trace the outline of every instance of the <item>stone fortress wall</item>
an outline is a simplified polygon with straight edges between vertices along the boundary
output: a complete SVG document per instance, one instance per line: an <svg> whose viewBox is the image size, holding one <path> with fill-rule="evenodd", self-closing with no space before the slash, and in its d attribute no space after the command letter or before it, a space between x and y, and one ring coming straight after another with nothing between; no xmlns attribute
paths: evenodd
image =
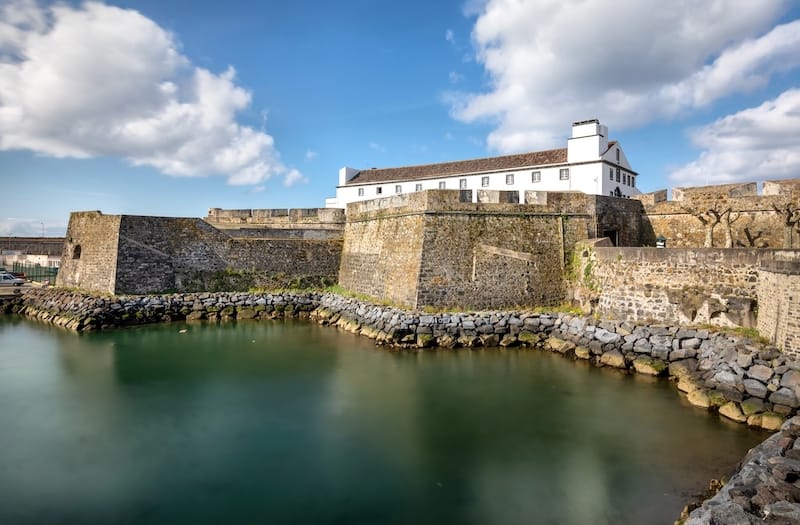
<svg viewBox="0 0 800 525"><path fill-rule="evenodd" d="M64 238L60 237L15 237L0 237L0 253L15 252L20 252L24 254L59 256L62 254Z"/></svg>
<svg viewBox="0 0 800 525"><path fill-rule="evenodd" d="M782 249L800 248L800 179L763 182L762 193L758 195L758 184L754 182L749 183L672 189L672 200L667 200L667 194L665 190L634 197L642 202L644 207L643 223L647 234L641 240L643 246L654 246L656 237L660 235L666 238L669 247L765 248Z"/></svg>
<svg viewBox="0 0 800 525"><path fill-rule="evenodd" d="M336 282L341 251L341 234L327 238L306 238L299 236L270 237L267 229L258 236L237 236L235 228L219 229L202 219L119 215L105 215L100 212L76 212L71 214L57 286L114 294L127 293L141 294L168 291L189 291L202 289L289 286L301 282L323 285Z"/></svg>
<svg viewBox="0 0 800 525"><path fill-rule="evenodd" d="M210 210L206 219L112 216L94 212L75 213L71 218L58 285L110 293L150 293L168 290L229 289L338 282L347 291L410 308L458 309L463 310L553 306L575 298L602 316L640 321L755 327L785 349L799 349L800 331L796 321L799 258L796 252L762 248L800 247L800 180L764 183L760 196L755 183L674 189L672 202L664 189L632 200L579 193L526 192L520 204L518 192L478 191L477 202L460 190L431 190L354 203L345 212L338 209ZM652 249L657 235L666 236L668 249ZM606 237L607 248L597 242Z"/></svg>
<svg viewBox="0 0 800 525"><path fill-rule="evenodd" d="M477 204L457 190L428 190L348 205L341 266L339 277L341 286L350 291L414 308L506 308L518 305L554 305L562 303L566 294L565 270L575 242L606 232L625 242L639 238L639 201L574 193L527 192L524 204L513 203L505 191L479 192Z"/></svg>
<svg viewBox="0 0 800 525"><path fill-rule="evenodd" d="M334 208L270 209L229 209L211 208L205 221L218 229L224 230L234 237L304 239L341 239L345 221L344 209Z"/></svg>

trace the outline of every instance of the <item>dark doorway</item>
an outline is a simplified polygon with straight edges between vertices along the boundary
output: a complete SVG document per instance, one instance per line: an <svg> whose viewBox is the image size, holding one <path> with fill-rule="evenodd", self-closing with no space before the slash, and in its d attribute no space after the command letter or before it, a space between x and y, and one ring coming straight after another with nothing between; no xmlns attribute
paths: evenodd
<svg viewBox="0 0 800 525"><path fill-rule="evenodd" d="M618 245L619 237L618 239L619 231L617 230L604 230L602 236L610 239L613 246L618 246Z"/></svg>

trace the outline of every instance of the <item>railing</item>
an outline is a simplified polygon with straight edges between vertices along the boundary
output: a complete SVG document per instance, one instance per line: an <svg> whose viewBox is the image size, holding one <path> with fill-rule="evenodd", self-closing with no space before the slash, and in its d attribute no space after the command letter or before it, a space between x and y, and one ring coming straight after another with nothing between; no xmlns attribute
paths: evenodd
<svg viewBox="0 0 800 525"><path fill-rule="evenodd" d="M58 271L58 267L47 267L36 264L22 263L13 263L12 272L17 273L24 273L26 279L33 281L49 284L55 284L55 282Z"/></svg>

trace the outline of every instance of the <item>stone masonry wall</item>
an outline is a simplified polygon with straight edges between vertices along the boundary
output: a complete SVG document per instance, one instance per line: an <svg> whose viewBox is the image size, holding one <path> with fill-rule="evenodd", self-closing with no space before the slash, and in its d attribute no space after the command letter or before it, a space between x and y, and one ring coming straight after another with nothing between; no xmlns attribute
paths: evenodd
<svg viewBox="0 0 800 525"><path fill-rule="evenodd" d="M673 200L667 201L663 192L643 196L639 198L645 205L645 215L642 219L643 245L654 246L656 236L661 235L667 238L668 247L687 247L800 248L800 180L764 182L762 195L757 194L757 184L753 183L673 189Z"/></svg>
<svg viewBox="0 0 800 525"><path fill-rule="evenodd" d="M638 201L573 193L526 192L525 204L505 203L500 198L491 203L462 202L458 190L431 190L357 203L349 205L339 283L347 290L415 308L502 308L520 305L551 305L560 303L566 298L565 267L575 242L600 235L610 230L614 232L615 241L638 245L641 205Z"/></svg>
<svg viewBox="0 0 800 525"><path fill-rule="evenodd" d="M589 270L583 269L584 275L590 275L588 284L599 292L596 308L601 316L638 322L649 320L686 325L707 323L716 325L754 327L757 302L758 271L764 251L754 250L623 248L597 248L582 253L585 264L588 257Z"/></svg>
<svg viewBox="0 0 800 525"><path fill-rule="evenodd" d="M758 332L787 353L800 357L800 252L793 251L788 254L781 252L776 253L776 257L771 257L764 261L759 271L758 290L759 309L758 314Z"/></svg>
<svg viewBox="0 0 800 525"><path fill-rule="evenodd" d="M261 226L278 229L321 229L342 230L345 222L344 210L335 208L264 209L229 209L211 208L205 220L219 229Z"/></svg>
<svg viewBox="0 0 800 525"><path fill-rule="evenodd" d="M117 267L117 250L121 217L117 215L105 215L98 211L72 212L68 226L59 270L56 281L57 287L78 288L89 291L109 293L114 293Z"/></svg>
<svg viewBox="0 0 800 525"><path fill-rule="evenodd" d="M345 229L338 283L344 288L353 292L413 307L416 305L420 259L422 248L424 225L424 217L413 209L422 205L425 193L415 193L406 196L370 201L359 207L352 206L348 207L348 220ZM381 204L395 204L391 209L381 209Z"/></svg>
<svg viewBox="0 0 800 525"><path fill-rule="evenodd" d="M204 289L247 289L253 287L323 286L336 282L341 250L341 240L233 238L200 219L138 216L110 216L95 212L72 213L57 285L104 293L155 293L167 291L190 291ZM81 258L73 258L77 246L81 247Z"/></svg>
<svg viewBox="0 0 800 525"><path fill-rule="evenodd" d="M0 237L0 253L4 253L7 251L17 251L25 254L59 256L62 254L65 238L61 237Z"/></svg>

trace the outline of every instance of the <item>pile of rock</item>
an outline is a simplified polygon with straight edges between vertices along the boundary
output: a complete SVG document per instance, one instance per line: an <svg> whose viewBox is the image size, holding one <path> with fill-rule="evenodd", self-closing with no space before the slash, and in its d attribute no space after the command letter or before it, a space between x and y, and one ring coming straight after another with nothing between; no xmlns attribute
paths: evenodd
<svg viewBox="0 0 800 525"><path fill-rule="evenodd" d="M800 439L800 417L794 417L784 423L779 432L775 434L751 450L744 459L739 470L716 495L691 512L685 520L677 522L687 525L726 524L800 524Z"/></svg>

